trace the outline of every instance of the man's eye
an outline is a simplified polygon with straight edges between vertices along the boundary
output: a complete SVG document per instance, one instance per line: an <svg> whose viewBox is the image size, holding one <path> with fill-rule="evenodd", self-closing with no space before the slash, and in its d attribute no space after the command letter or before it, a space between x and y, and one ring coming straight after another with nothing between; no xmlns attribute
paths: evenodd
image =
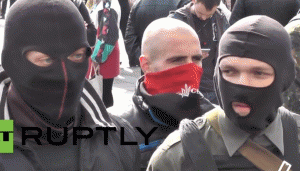
<svg viewBox="0 0 300 171"><path fill-rule="evenodd" d="M53 62L53 60L46 54L36 51L30 51L26 53L26 58L32 63L38 66L42 67L46 67L50 66Z"/></svg>
<svg viewBox="0 0 300 171"><path fill-rule="evenodd" d="M193 57L193 60L196 61L201 61L203 59L200 57Z"/></svg>
<svg viewBox="0 0 300 171"><path fill-rule="evenodd" d="M267 75L266 74L260 71L256 71L255 74L257 75L261 75L259 76L263 75Z"/></svg>
<svg viewBox="0 0 300 171"><path fill-rule="evenodd" d="M75 54L70 56L67 58L73 62L80 63L84 61L85 59L85 54Z"/></svg>
<svg viewBox="0 0 300 171"><path fill-rule="evenodd" d="M224 74L233 74L234 72L234 71L229 69L225 69L220 71Z"/></svg>
<svg viewBox="0 0 300 171"><path fill-rule="evenodd" d="M79 59L83 58L83 56L81 53L80 55L79 54L75 55L76 60L77 59Z"/></svg>
<svg viewBox="0 0 300 171"><path fill-rule="evenodd" d="M43 59L44 62L50 64L54 61L50 58L46 58L48 59Z"/></svg>
<svg viewBox="0 0 300 171"><path fill-rule="evenodd" d="M49 57L44 57L46 58L41 58L36 61L38 62L35 62L35 64L42 67L46 67L50 66L53 62L53 60Z"/></svg>
<svg viewBox="0 0 300 171"><path fill-rule="evenodd" d="M263 78L273 75L271 73L260 71L254 71L254 76L261 78Z"/></svg>
<svg viewBox="0 0 300 171"><path fill-rule="evenodd" d="M177 58L172 61L174 62L179 62L183 61L183 58Z"/></svg>

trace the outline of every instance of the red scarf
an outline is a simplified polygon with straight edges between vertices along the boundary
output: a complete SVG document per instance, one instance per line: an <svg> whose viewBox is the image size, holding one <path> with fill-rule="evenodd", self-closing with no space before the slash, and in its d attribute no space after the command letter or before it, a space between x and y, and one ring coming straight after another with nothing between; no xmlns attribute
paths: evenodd
<svg viewBox="0 0 300 171"><path fill-rule="evenodd" d="M185 86L185 84L192 89L199 89L201 78L203 71L203 69L197 65L193 63L188 63L190 64L183 65L166 70L158 72L153 73L149 73L145 75L144 84L146 90L149 94L153 95L167 93L179 93Z"/></svg>

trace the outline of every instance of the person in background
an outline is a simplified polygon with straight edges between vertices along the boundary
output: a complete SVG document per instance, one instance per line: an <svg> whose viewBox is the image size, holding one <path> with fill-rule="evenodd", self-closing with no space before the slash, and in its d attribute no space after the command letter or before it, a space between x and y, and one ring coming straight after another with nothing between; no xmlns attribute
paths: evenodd
<svg viewBox="0 0 300 171"><path fill-rule="evenodd" d="M169 17L178 19L183 21L187 23L194 28L197 33L200 40L202 49L207 49L207 51L203 52L204 59L203 62L203 69L204 71L200 86L200 90L207 99L214 104L218 104L213 84L213 77L216 60L218 56L218 47L219 41L222 35L229 26L229 24L223 11L218 7L220 4L220 0L192 0L189 4L175 11L171 11Z"/></svg>
<svg viewBox="0 0 300 171"><path fill-rule="evenodd" d="M289 89L284 92L283 94L283 98L284 106L288 109L298 114L300 114L300 14L299 14L293 18L285 27L285 28L290 35L292 41L292 45L293 49L292 50L292 54L294 58L296 61L296 76L295 80Z"/></svg>
<svg viewBox="0 0 300 171"><path fill-rule="evenodd" d="M93 11L97 6L100 2L102 0L88 0L86 4L86 5L89 10L91 14Z"/></svg>
<svg viewBox="0 0 300 171"><path fill-rule="evenodd" d="M87 8L91 11L92 8L94 4L94 0L87 0L87 3L85 4Z"/></svg>
<svg viewBox="0 0 300 171"><path fill-rule="evenodd" d="M230 27L223 35L220 41L219 52L214 77L215 88L220 106L210 111L193 121L185 119L181 122L178 130L169 135L164 142L151 157L147 171L183 170L196 170L200 169L204 171L233 170L266 170L279 171L288 170L291 165L291 170L300 170L300 116L282 107L282 101L281 94L291 85L295 78L295 61L291 54L292 47L289 35L281 24L268 16L253 15L240 20Z"/></svg>
<svg viewBox="0 0 300 171"><path fill-rule="evenodd" d="M6 10L10 8L10 7L7 7L7 4L8 0L2 0L2 6L1 4L2 8L2 13L1 18L4 19L5 19ZM16 0L10 0L9 2L11 7L14 3L15 3Z"/></svg>
<svg viewBox="0 0 300 171"><path fill-rule="evenodd" d="M95 46L91 59L98 64L100 68L99 73L103 78L103 102L107 108L113 106L114 101L113 100L112 90L114 78L118 76L120 72L120 59L128 58L125 48L123 37L120 28L120 23L121 9L119 4L117 0L101 0L91 14L91 17L94 22L97 29L97 38Z"/></svg>
<svg viewBox="0 0 300 171"><path fill-rule="evenodd" d="M14 132L13 146L14 150L12 154L0 153L0 170L12 171L17 170L38 170L51 171L55 170L74 171L103 171L114 170L118 171L129 170L138 170L140 156L137 145L126 146L121 144L121 138L125 141L136 141L132 127L124 120L118 117L109 115L103 103L93 87L85 78L88 67L88 61L91 51L88 41L83 18L74 4L69 0L17 0L9 11L5 22L4 43L2 54L0 78L1 101L0 120L13 120ZM115 131L110 131L108 135L103 131L97 129L97 127L115 127ZM35 135L39 138L26 138L26 136ZM29 127L33 129L21 132ZM125 128L123 134L121 126ZM40 128L40 132L33 128ZM80 136L76 142L76 135ZM104 145L105 138L108 143Z"/></svg>
<svg viewBox="0 0 300 171"><path fill-rule="evenodd" d="M221 0L222 3L223 1L223 3L230 12L231 10L231 6L232 0Z"/></svg>
<svg viewBox="0 0 300 171"><path fill-rule="evenodd" d="M229 21L231 14L231 12L227 7L222 0L220 2L220 4L218 8L220 8L226 17L227 21Z"/></svg>
<svg viewBox="0 0 300 171"><path fill-rule="evenodd" d="M232 13L229 21L230 25L234 24L234 23L243 18L252 15L265 15L270 17L276 20L284 26L296 15L300 7L300 1L298 0L236 0L236 1L232 10Z"/></svg>
<svg viewBox="0 0 300 171"><path fill-rule="evenodd" d="M178 9L189 2L191 0L137 0L132 7L130 13L127 25L125 36L125 45L126 49L129 59L129 63L130 67L139 66L139 58L141 54L141 43L144 31L149 24L156 19L168 16L169 11Z"/></svg>
<svg viewBox="0 0 300 171"><path fill-rule="evenodd" d="M82 0L71 0L75 5L77 7L85 22L87 31L88 41L90 46L94 46L95 44L96 38L96 34L97 32L94 25L91 20L88 9L87 8L85 4Z"/></svg>
<svg viewBox="0 0 300 171"><path fill-rule="evenodd" d="M148 162L152 154L158 145L166 138L168 134L177 129L180 121L185 118L195 118L214 108L214 107L201 93L198 89L203 71L202 66L202 54L199 40L195 31L188 25L182 21L169 18L162 18L153 21L146 29L143 36L141 50L140 65L145 74L138 81L136 85L136 90L132 98L132 105L127 109L118 113L112 113L125 119L134 127L139 127L147 134L153 131L147 144L141 134L137 132L138 141L142 159L141 169L145 170Z"/></svg>
<svg viewBox="0 0 300 171"><path fill-rule="evenodd" d="M121 8L121 13L120 28L122 32L123 37L125 37L126 28L128 19L130 13L130 9L129 0L118 0Z"/></svg>

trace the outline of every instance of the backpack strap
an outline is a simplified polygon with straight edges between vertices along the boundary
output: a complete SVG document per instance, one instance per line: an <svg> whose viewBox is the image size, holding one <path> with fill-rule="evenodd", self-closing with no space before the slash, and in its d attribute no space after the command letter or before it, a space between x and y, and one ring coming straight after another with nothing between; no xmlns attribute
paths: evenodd
<svg viewBox="0 0 300 171"><path fill-rule="evenodd" d="M180 135L182 143L184 155L186 160L189 161L194 164L194 170L198 170L200 169L203 171L218 171L217 166L214 160L209 148L201 134L199 133L199 129L195 121L187 120L189 119L185 119L183 120L182 120L179 127ZM199 120L198 118L198 125L201 121L202 125L204 121L200 118Z"/></svg>

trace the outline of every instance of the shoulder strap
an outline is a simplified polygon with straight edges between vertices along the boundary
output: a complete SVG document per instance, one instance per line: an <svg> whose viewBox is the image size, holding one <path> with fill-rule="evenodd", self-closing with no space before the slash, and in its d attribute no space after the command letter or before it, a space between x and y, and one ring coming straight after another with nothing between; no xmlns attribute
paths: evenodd
<svg viewBox="0 0 300 171"><path fill-rule="evenodd" d="M247 159L251 162L257 167L262 170L267 170L290 171L289 169L289 165L284 161L283 161L275 155L263 147L257 144L250 139L245 142L243 146L240 147L238 151ZM219 112L221 111L220 109L216 108L216 109L206 115L206 117L210 122L210 123L216 132L220 135L222 135L220 129L218 121Z"/></svg>
<svg viewBox="0 0 300 171"><path fill-rule="evenodd" d="M220 108L216 107L216 108L210 111L206 114L205 115L205 116L209 121L211 125L214 129L219 135L222 135L220 129L218 122L218 120L220 112L222 112L222 110Z"/></svg>
<svg viewBox="0 0 300 171"><path fill-rule="evenodd" d="M217 166L209 149L204 139L200 133L196 123L193 121L187 119L183 119L185 120L182 120L179 127L180 135L182 143L184 155L186 160L191 160L194 165L195 170L199 170L200 169L204 171L218 171Z"/></svg>
<svg viewBox="0 0 300 171"><path fill-rule="evenodd" d="M282 114L282 123L283 127L284 151L284 159L290 163L292 164L292 169L295 170L300 170L300 156L299 151L298 132L298 128L297 124L295 120L288 110L280 107L279 112L283 113Z"/></svg>

